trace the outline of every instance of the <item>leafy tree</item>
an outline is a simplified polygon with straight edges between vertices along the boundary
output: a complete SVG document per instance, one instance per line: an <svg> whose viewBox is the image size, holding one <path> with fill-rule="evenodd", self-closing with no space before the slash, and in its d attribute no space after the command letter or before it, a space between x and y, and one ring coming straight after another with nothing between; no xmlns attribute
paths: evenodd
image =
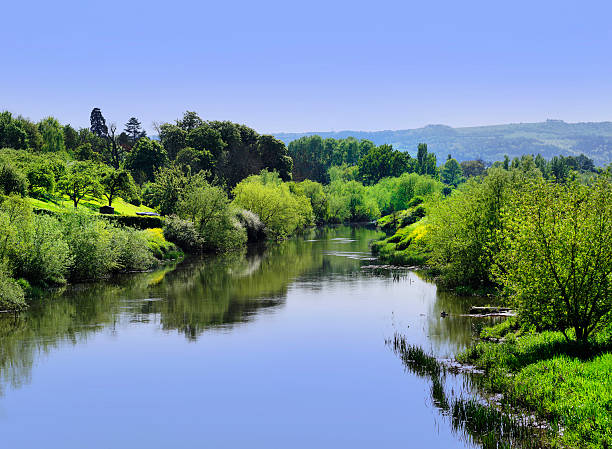
<svg viewBox="0 0 612 449"><path fill-rule="evenodd" d="M417 170L419 174L430 175L436 177L437 175L437 164L436 157L434 153L429 153L427 148L427 144L423 143L419 143L417 151Z"/></svg>
<svg viewBox="0 0 612 449"><path fill-rule="evenodd" d="M7 111L0 113L0 148L4 148L23 149L27 148L27 134L18 121L13 119L11 113Z"/></svg>
<svg viewBox="0 0 612 449"><path fill-rule="evenodd" d="M490 273L493 262L493 257L500 233L503 229L502 218L502 209L517 189L522 186L526 178L520 170L507 171L493 168L484 179L472 178L455 190L447 199L439 201L431 207L428 216L428 228L427 241L432 250L431 264L442 273L440 280L442 285L448 288L465 287L478 288L495 284Z"/></svg>
<svg viewBox="0 0 612 449"><path fill-rule="evenodd" d="M60 180L58 186L60 192L68 196L73 202L75 209L80 201L87 195L97 198L101 195L101 190L99 170L97 166L88 161L77 161L68 166L67 170Z"/></svg>
<svg viewBox="0 0 612 449"><path fill-rule="evenodd" d="M153 141L146 137L140 139L126 158L126 167L130 169L137 181L141 183L153 179L154 172L168 163L168 157L166 152L162 145L157 141Z"/></svg>
<svg viewBox="0 0 612 449"><path fill-rule="evenodd" d="M322 184L307 179L295 185L294 193L309 198L311 203L316 222L320 224L324 223L328 214L328 209L327 198Z"/></svg>
<svg viewBox="0 0 612 449"><path fill-rule="evenodd" d="M198 151L207 151L211 153L216 160L219 158L226 145L221 136L221 133L217 130L207 125L203 125L189 131L187 135L186 142L187 146L191 147Z"/></svg>
<svg viewBox="0 0 612 449"><path fill-rule="evenodd" d="M31 150L36 152L41 151L43 144L43 139L40 133L39 128L37 124L23 117L19 116L16 121L21 129L26 132L27 138L27 147Z"/></svg>
<svg viewBox="0 0 612 449"><path fill-rule="evenodd" d="M142 128L141 123L136 117L131 117L125 125L124 131L127 135L132 145L133 145L141 138L146 136L146 132Z"/></svg>
<svg viewBox="0 0 612 449"><path fill-rule="evenodd" d="M41 121L38 126L43 139L42 152L51 152L53 153L63 151L65 150L64 133L63 127L61 125L55 118L49 117Z"/></svg>
<svg viewBox="0 0 612 449"><path fill-rule="evenodd" d="M28 188L28 182L25 175L11 164L5 164L0 167L0 193L6 195L17 194L23 197L26 196Z"/></svg>
<svg viewBox="0 0 612 449"><path fill-rule="evenodd" d="M150 184L148 188L150 192L148 205L156 208L160 214L165 215L177 214L180 201L186 195L187 189L207 185L206 178L207 173L192 174L191 170L184 171L176 164L175 164L158 169L155 174L155 182Z"/></svg>
<svg viewBox="0 0 612 449"><path fill-rule="evenodd" d="M79 134L74 128L68 124L63 127L63 131L65 146L67 150L72 151L78 147L80 143Z"/></svg>
<svg viewBox="0 0 612 449"><path fill-rule="evenodd" d="M27 176L29 184L31 195L35 197L42 197L46 195L51 195L54 193L56 184L55 175L52 166L48 163L40 163L31 165L28 169Z"/></svg>
<svg viewBox="0 0 612 449"><path fill-rule="evenodd" d="M407 154L393 149L391 145L382 145L380 146L371 148L368 153L359 160L359 173L361 177L366 185L371 185L376 183L383 178L392 176L396 177L408 170L408 165L407 161L411 157Z"/></svg>
<svg viewBox="0 0 612 449"><path fill-rule="evenodd" d="M313 222L313 210L309 199L304 196L292 194L287 184L281 182L278 174L262 171L261 175L253 175L239 183L233 190L234 199L233 203L237 206L251 211L258 215L265 224L268 235L272 238L281 239L293 234L296 230Z"/></svg>
<svg viewBox="0 0 612 449"><path fill-rule="evenodd" d="M464 176L468 178L473 177L480 176L485 173L485 163L481 160L470 160L461 162L461 168Z"/></svg>
<svg viewBox="0 0 612 449"><path fill-rule="evenodd" d="M550 164L550 172L554 180L561 183L565 182L568 178L570 173L570 168L565 160L561 157L556 156L551 159Z"/></svg>
<svg viewBox="0 0 612 449"><path fill-rule="evenodd" d="M283 142L269 135L261 135L257 142L257 150L261 158L262 164L265 169L278 172L281 179L288 182L291 178L291 174L293 167L293 162L291 158L288 154L287 148Z"/></svg>
<svg viewBox="0 0 612 449"><path fill-rule="evenodd" d="M175 158L175 163L185 168L189 168L194 173L204 170L207 171L211 171L215 166L215 160L212 154L207 150L198 150L189 147L181 149Z"/></svg>
<svg viewBox="0 0 612 449"><path fill-rule="evenodd" d="M179 126L166 123L160 126L159 134L162 144L167 151L170 159L174 160L181 149L186 147L187 132Z"/></svg>
<svg viewBox="0 0 612 449"><path fill-rule="evenodd" d="M466 180L463 177L462 168L456 160L451 158L447 160L440 170L441 180L446 184L456 187L462 182Z"/></svg>
<svg viewBox="0 0 612 449"><path fill-rule="evenodd" d="M102 188L103 195L108 199L108 206L112 206L112 202L117 196L122 195L126 198L130 198L134 194L136 187L133 179L129 171L122 169L107 169L103 174L100 181Z"/></svg>
<svg viewBox="0 0 612 449"><path fill-rule="evenodd" d="M204 121L198 116L196 112L190 111L186 111L184 114L183 119L177 121L177 126L184 130L184 131L188 132L204 125Z"/></svg>
<svg viewBox="0 0 612 449"><path fill-rule="evenodd" d="M219 187L204 183L194 186L190 186L179 204L179 216L190 220L199 232L204 250L227 250L242 247L246 242L247 238L246 231L238 224L226 193Z"/></svg>
<svg viewBox="0 0 612 449"><path fill-rule="evenodd" d="M575 338L583 342L595 331L612 321L612 206L612 185L608 177L602 176L594 186L587 186L572 182L563 185L538 181L530 185L508 203L503 216L504 225L506 229L500 250L496 252L494 272L497 280L509 290L523 320L538 327L560 330L568 339L567 328L573 329Z"/></svg>
<svg viewBox="0 0 612 449"><path fill-rule="evenodd" d="M106 138L108 134L108 128L106 124L106 121L103 116L99 108L94 108L90 115L90 129L92 133L96 136L100 138Z"/></svg>

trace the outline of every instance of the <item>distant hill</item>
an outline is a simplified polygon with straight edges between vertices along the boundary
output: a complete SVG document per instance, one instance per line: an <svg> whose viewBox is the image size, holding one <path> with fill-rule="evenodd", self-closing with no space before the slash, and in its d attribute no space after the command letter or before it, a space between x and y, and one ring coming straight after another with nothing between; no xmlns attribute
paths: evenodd
<svg viewBox="0 0 612 449"><path fill-rule="evenodd" d="M288 144L299 137L319 134L323 138L344 138L352 136L358 139L369 139L377 145L388 143L399 149L415 154L418 143L428 143L428 149L436 153L439 161L445 159L449 153L459 161L481 159L487 162L502 160L505 154L511 157L538 153L547 158L558 155L578 155L583 153L594 160L596 165L604 165L612 162L612 122L567 123L560 120L547 120L547 122L510 124L489 126L454 128L443 125L429 125L419 129L372 131L308 132L304 133L278 133L274 136Z"/></svg>

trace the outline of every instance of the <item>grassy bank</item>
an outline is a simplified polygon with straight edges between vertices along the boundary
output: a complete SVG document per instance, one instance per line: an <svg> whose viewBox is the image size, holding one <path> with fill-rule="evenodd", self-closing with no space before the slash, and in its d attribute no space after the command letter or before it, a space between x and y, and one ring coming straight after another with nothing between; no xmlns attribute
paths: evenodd
<svg viewBox="0 0 612 449"><path fill-rule="evenodd" d="M555 444L573 448L612 448L612 326L601 332L587 343L581 344L568 340L559 332L532 333L519 329L513 321L509 320L492 328L485 329L481 336L497 341L482 341L458 356L459 361L473 365L486 372L479 381L484 390L504 394L504 402L525 407L562 429Z"/></svg>
<svg viewBox="0 0 612 449"><path fill-rule="evenodd" d="M62 197L64 198L51 200L36 198L28 198L30 205L35 209L40 209L55 212L67 212L75 210L72 201L66 197ZM136 206L127 202L120 198L113 199L112 207L115 209L115 214L122 215L135 216L137 212L156 212L152 209L143 205ZM107 201L89 196L80 201L77 210L83 212L94 214L98 213L101 206L107 205Z"/></svg>

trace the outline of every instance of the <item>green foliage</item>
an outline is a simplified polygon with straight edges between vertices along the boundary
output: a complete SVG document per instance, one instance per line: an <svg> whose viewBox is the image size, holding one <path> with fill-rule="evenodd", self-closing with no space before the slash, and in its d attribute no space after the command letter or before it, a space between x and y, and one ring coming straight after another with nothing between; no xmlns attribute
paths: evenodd
<svg viewBox="0 0 612 449"><path fill-rule="evenodd" d="M577 447L594 448L609 447L612 443L612 416L609 411L612 400L612 379L609 374L612 367L612 341L610 328L597 338L581 344L566 340L562 333L549 331L536 334L529 333L519 336L511 332L515 324L507 321L495 329L482 331L485 335L502 336L506 339L501 343L480 342L459 355L459 360L485 370L486 374L480 380L483 387L491 391L504 393L506 402L529 408L550 422L560 425L564 432L559 435L557 443L564 447Z"/></svg>
<svg viewBox="0 0 612 449"><path fill-rule="evenodd" d="M83 213L76 212L64 215L63 220L65 238L69 246L73 261L70 271L70 280L93 280L103 278L117 267L116 254L113 250L113 237L110 225L105 221Z"/></svg>
<svg viewBox="0 0 612 449"><path fill-rule="evenodd" d="M153 179L155 171L168 164L168 156L166 151L160 142L151 140L145 137L140 139L135 145L129 154L126 158L126 168L130 169L134 178L137 182L142 183Z"/></svg>
<svg viewBox="0 0 612 449"><path fill-rule="evenodd" d="M375 184L383 178L388 177L396 177L409 170L411 166L409 163L410 155L393 149L392 145L383 145L371 148L368 153L360 159L358 164L360 177L366 185L370 185Z"/></svg>
<svg viewBox="0 0 612 449"><path fill-rule="evenodd" d="M457 128L441 125L429 125L422 128L375 132L363 131L323 132L317 134L325 141L331 137L339 139L351 136L356 139L368 139L376 145L391 143L397 148L403 151L413 150L421 142L430 142L429 149L441 157L451 153L461 162L481 158L486 161L503 160L505 153L512 157L530 153L540 153L547 158L557 155L570 155L584 153L598 165L608 164L612 157L612 122L568 123L557 120L549 120L545 122ZM303 137L305 133L278 133L276 136L291 146L292 141Z"/></svg>
<svg viewBox="0 0 612 449"><path fill-rule="evenodd" d="M367 195L367 189L360 183L356 181L345 181L337 180L332 182L326 187L326 191L328 198L328 214L327 221L334 223L371 221L380 217L380 210L375 198Z"/></svg>
<svg viewBox="0 0 612 449"><path fill-rule="evenodd" d="M348 166L355 166L363 155L367 154L374 146L371 141L365 140L359 141L351 137L337 140L330 138L324 140L318 135L307 136L292 141L289 145L289 154L293 160L294 166L293 172L295 180L309 179L326 184L329 180L328 171L332 166L340 166L344 164Z"/></svg>
<svg viewBox="0 0 612 449"><path fill-rule="evenodd" d="M118 196L122 196L125 198L129 198L133 197L136 190L136 187L133 179L131 175L127 170L121 169L115 169L109 167L103 171L100 182L103 194L108 199L108 206L112 206L113 200Z"/></svg>
<svg viewBox="0 0 612 449"><path fill-rule="evenodd" d="M64 237L69 247L72 260L69 274L70 280L93 280L103 278L113 272L141 270L150 268L154 263L146 231L141 231L128 228L121 228L114 226L108 221L95 216L77 212L62 215L62 222Z"/></svg>
<svg viewBox="0 0 612 449"><path fill-rule="evenodd" d="M295 194L307 197L311 203L316 223L320 224L324 223L328 215L328 201L322 184L307 179L292 186L292 190Z"/></svg>
<svg viewBox="0 0 612 449"><path fill-rule="evenodd" d="M485 165L483 161L479 159L475 160L462 161L460 165L462 170L463 175L467 178L484 175L485 173Z"/></svg>
<svg viewBox="0 0 612 449"><path fill-rule="evenodd" d="M203 244L203 240L195 225L192 221L182 219L175 215L170 215L165 220L163 230L163 235L166 240L175 244L180 247L183 251L190 253L196 253L202 250Z"/></svg>
<svg viewBox="0 0 612 449"><path fill-rule="evenodd" d="M239 183L233 190L234 199L233 203L237 206L251 211L258 215L265 224L267 232L270 238L277 239L287 238L299 229L312 224L314 219L314 214L310 201L306 196L293 194L290 190L289 185L281 181L278 174L262 171L260 175L253 175Z"/></svg>
<svg viewBox="0 0 612 449"><path fill-rule="evenodd" d="M331 166L328 170L328 175L330 182L337 181L355 181L359 179L359 167L355 165L349 165L345 163L341 165L337 165Z"/></svg>
<svg viewBox="0 0 612 449"><path fill-rule="evenodd" d="M442 181L446 184L456 187L462 182L464 182L462 167L456 160L451 158L447 160L440 170L440 177Z"/></svg>
<svg viewBox="0 0 612 449"><path fill-rule="evenodd" d="M64 139L64 128L54 117L47 117L41 121L38 125L40 133L42 136L43 142L41 150L44 152L54 153L63 151L66 149Z"/></svg>
<svg viewBox="0 0 612 449"><path fill-rule="evenodd" d="M227 195L221 188L206 183L202 185L190 186L178 206L179 216L192 222L200 235L200 246L203 251L218 251L235 249L243 246L247 240L246 232L236 219Z"/></svg>
<svg viewBox="0 0 612 449"><path fill-rule="evenodd" d="M373 254L377 255L381 261L397 265L424 265L427 261L431 252L424 238L428 233L427 219L421 219L398 229L395 234L385 239L373 242L371 246ZM422 209L422 206L416 206L416 209ZM422 213L418 212L419 216Z"/></svg>
<svg viewBox="0 0 612 449"><path fill-rule="evenodd" d="M9 111L0 112L0 148L25 149L27 148L28 140L28 136L18 120L13 119L12 115Z"/></svg>
<svg viewBox="0 0 612 449"><path fill-rule="evenodd" d="M432 250L431 264L442 273L440 280L442 285L447 288L455 288L459 286L467 286L475 288L490 286L494 283L491 274L492 259L502 226L501 212L503 207L510 198L515 190L522 186L525 181L525 176L520 170L506 171L502 169L491 169L485 179L472 178L453 192L451 196L430 207L429 222L430 227L427 240Z"/></svg>
<svg viewBox="0 0 612 449"><path fill-rule="evenodd" d="M583 341L594 331L612 320L612 185L607 177L602 176L594 186L587 186L574 183L563 185L541 181L530 184L519 194L511 198L504 210L503 219L504 232L501 244L496 247L494 273L498 281L507 288L520 313L521 319L544 329L563 330L573 327L576 338Z"/></svg>
<svg viewBox="0 0 612 449"><path fill-rule="evenodd" d="M14 275L19 278L24 278L35 285L57 285L65 283L68 270L72 262L72 257L67 243L64 238L63 227L57 218L46 215L33 215L25 222L21 222L18 233L18 240L11 250L9 257Z"/></svg>
<svg viewBox="0 0 612 449"><path fill-rule="evenodd" d="M154 216L144 216L122 215L102 215L101 218L107 221L120 226L125 226L143 230L154 228L161 228L164 224L162 217Z"/></svg>
<svg viewBox="0 0 612 449"><path fill-rule="evenodd" d="M50 163L39 163L38 164L34 164L29 167L27 173L27 177L29 184L29 189L31 197L46 197L54 194L56 186L56 176Z"/></svg>
<svg viewBox="0 0 612 449"><path fill-rule="evenodd" d="M0 311L18 311L26 308L25 295L23 290L17 281L10 277L5 267L0 264Z"/></svg>
<svg viewBox="0 0 612 449"><path fill-rule="evenodd" d="M68 165L66 172L59 180L58 189L61 193L67 195L73 202L75 209L81 200L88 195L96 198L100 197L102 190L100 183L100 176L99 167L95 164L88 161L77 161Z"/></svg>
<svg viewBox="0 0 612 449"><path fill-rule="evenodd" d="M417 151L417 162L416 169L419 174L425 175L429 175L435 177L437 176L438 172L436 154L428 152L427 144L419 143Z"/></svg>
<svg viewBox="0 0 612 449"><path fill-rule="evenodd" d="M148 234L144 231L126 227L112 229L112 242L111 249L116 259L113 270L118 271L142 271L151 268L155 262L149 243Z"/></svg>
<svg viewBox="0 0 612 449"><path fill-rule="evenodd" d="M8 164L0 165L0 194L8 195L15 194L26 196L28 189L28 181L25 175L19 170L12 165Z"/></svg>

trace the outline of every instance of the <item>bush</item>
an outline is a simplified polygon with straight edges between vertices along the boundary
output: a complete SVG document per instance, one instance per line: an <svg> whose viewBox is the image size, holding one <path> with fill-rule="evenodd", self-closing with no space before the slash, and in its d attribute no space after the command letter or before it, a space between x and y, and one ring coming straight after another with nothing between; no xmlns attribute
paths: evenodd
<svg viewBox="0 0 612 449"><path fill-rule="evenodd" d="M139 216L117 215L101 215L100 217L114 224L140 229L161 228L164 226L164 218L157 216Z"/></svg>
<svg viewBox="0 0 612 449"><path fill-rule="evenodd" d="M147 234L143 231L125 227L113 229L113 237L112 242L113 252L117 258L114 270L119 271L142 271L150 268L155 264L155 260L150 249Z"/></svg>
<svg viewBox="0 0 612 449"><path fill-rule="evenodd" d="M192 221L201 237L202 247L205 251L221 251L234 249L243 246L247 240L246 232L237 220L226 193L220 188L206 184L190 187L178 206L179 216Z"/></svg>
<svg viewBox="0 0 612 449"><path fill-rule="evenodd" d="M113 236L108 223L93 216L77 212L65 214L63 220L65 238L70 248L72 259L70 278L74 280L92 280L104 277L117 267L117 259L115 250L112 243Z"/></svg>
<svg viewBox="0 0 612 449"><path fill-rule="evenodd" d="M164 238L163 230L160 228L155 228L149 229L143 231L146 238L148 246L154 257L161 260L168 259L175 259L181 256L181 253L175 244L168 241Z"/></svg>
<svg viewBox="0 0 612 449"><path fill-rule="evenodd" d="M10 277L5 267L0 266L0 311L18 311L27 307L24 293L18 282Z"/></svg>
<svg viewBox="0 0 612 449"><path fill-rule="evenodd" d="M291 193L288 184L282 182L276 173L262 171L261 175L253 175L240 182L233 190L235 206L255 212L265 224L268 236L275 239L285 238L293 234L299 229L312 224L314 220L314 215L311 203L307 197Z"/></svg>
<svg viewBox="0 0 612 449"><path fill-rule="evenodd" d="M16 194L22 196L26 196L28 188L28 182L26 176L20 171L10 164L4 164L0 169L0 193L7 195Z"/></svg>
<svg viewBox="0 0 612 449"><path fill-rule="evenodd" d="M244 209L240 209L236 212L236 216L241 226L247 231L247 237L249 242L256 242L264 240L266 237L265 229L265 225L256 214L250 211Z"/></svg>
<svg viewBox="0 0 612 449"><path fill-rule="evenodd" d="M13 272L16 276L24 278L37 285L53 285L65 283L68 269L72 262L70 250L64 238L63 227L57 218L46 215L34 215L32 226L23 226L19 243L14 246L10 256Z"/></svg>
<svg viewBox="0 0 612 449"><path fill-rule="evenodd" d="M163 231L163 235L166 240L175 244L185 251L191 253L202 251L204 244L203 240L194 223L188 220L184 220L174 215L166 217Z"/></svg>

